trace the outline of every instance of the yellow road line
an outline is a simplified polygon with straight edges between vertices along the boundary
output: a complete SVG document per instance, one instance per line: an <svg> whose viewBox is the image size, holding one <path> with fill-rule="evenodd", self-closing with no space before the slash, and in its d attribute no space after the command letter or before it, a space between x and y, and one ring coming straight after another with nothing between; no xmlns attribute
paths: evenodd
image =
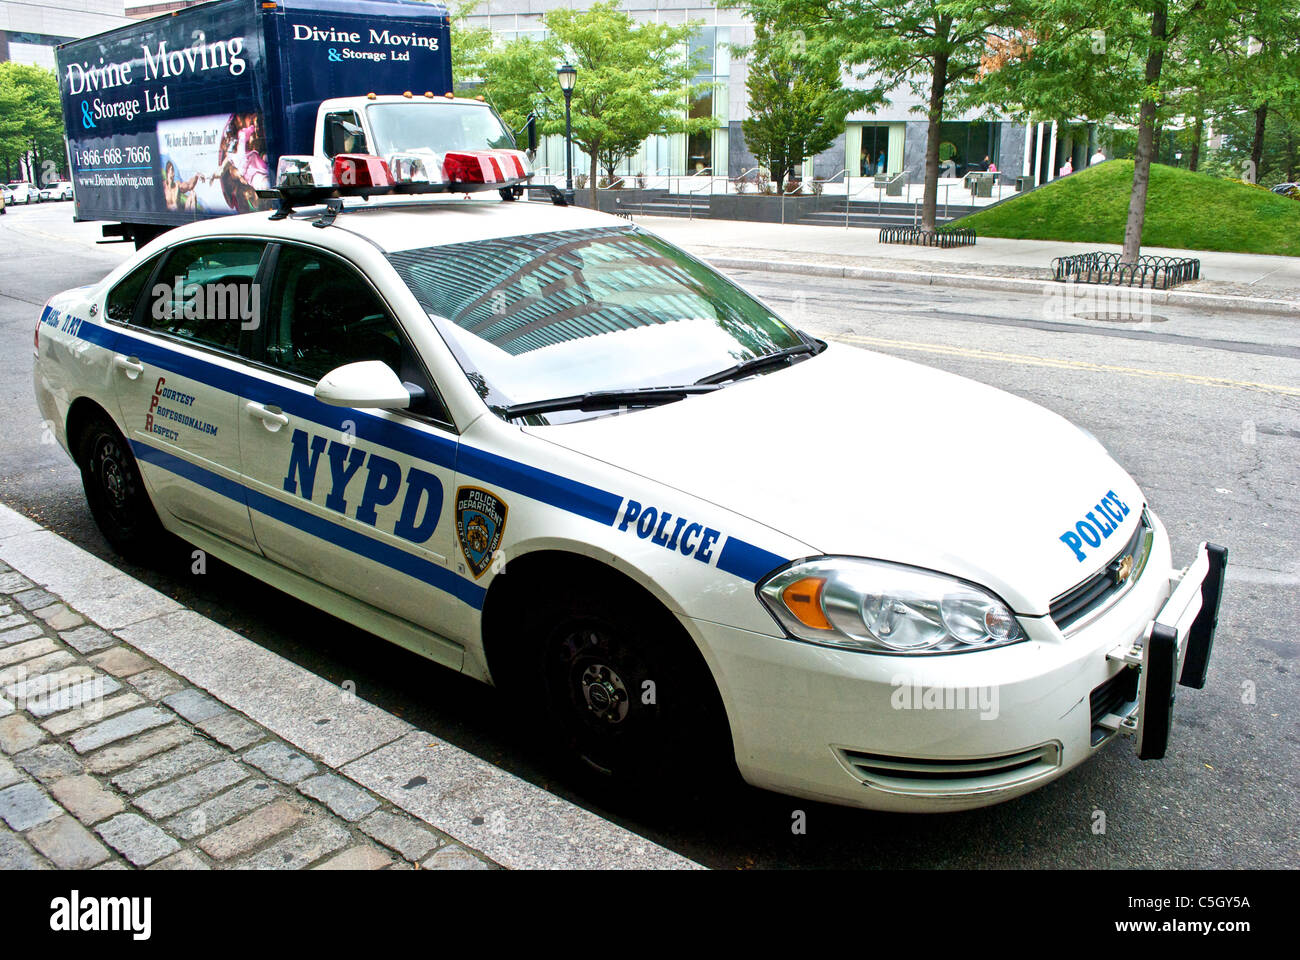
<svg viewBox="0 0 1300 960"><path fill-rule="evenodd" d="M1028 366L1034 366L1118 374L1168 380L1193 384L1247 390L1287 396L1300 396L1300 387L1293 387L1194 374L1115 365L1101 364L1063 358L1041 357L932 343L889 339L846 334L832 337L837 340L866 346L962 357Z"/></svg>

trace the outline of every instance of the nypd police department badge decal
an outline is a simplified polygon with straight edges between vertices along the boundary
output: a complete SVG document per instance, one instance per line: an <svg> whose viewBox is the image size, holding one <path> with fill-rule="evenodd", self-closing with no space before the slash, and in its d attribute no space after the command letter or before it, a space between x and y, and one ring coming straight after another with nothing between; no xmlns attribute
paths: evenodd
<svg viewBox="0 0 1300 960"><path fill-rule="evenodd" d="M457 533L461 548L475 579L479 578L490 566L501 541L506 523L508 508L502 500L488 491L475 487L465 486L457 489L455 510Z"/></svg>

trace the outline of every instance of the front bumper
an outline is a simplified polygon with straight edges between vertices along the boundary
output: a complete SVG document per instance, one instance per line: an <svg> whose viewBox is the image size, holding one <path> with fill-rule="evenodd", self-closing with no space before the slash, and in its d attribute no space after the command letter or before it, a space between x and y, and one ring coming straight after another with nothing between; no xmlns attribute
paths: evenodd
<svg viewBox="0 0 1300 960"><path fill-rule="evenodd" d="M913 812L953 811L990 805L1027 793L1062 775L1119 734L1136 734L1141 757L1163 756L1174 676L1179 669L1185 685L1201 686L1215 628L1225 552L1202 544L1197 561L1181 572L1172 570L1168 537L1157 519L1151 553L1142 576L1106 612L1066 637L1048 617L1021 618L1029 640L989 651L927 657L874 655L816 646L698 620L689 623L712 667L728 713L739 770L750 784L797 796L873 809Z"/></svg>

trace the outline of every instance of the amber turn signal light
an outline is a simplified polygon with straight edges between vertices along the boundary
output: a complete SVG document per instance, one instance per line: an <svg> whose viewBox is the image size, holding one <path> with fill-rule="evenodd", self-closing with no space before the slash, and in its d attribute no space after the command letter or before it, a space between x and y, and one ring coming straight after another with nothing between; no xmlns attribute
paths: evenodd
<svg viewBox="0 0 1300 960"><path fill-rule="evenodd" d="M833 629L824 612L822 605L822 594L826 581L817 577L806 577L788 585L781 593L782 601L790 612L804 625L816 629L829 630Z"/></svg>

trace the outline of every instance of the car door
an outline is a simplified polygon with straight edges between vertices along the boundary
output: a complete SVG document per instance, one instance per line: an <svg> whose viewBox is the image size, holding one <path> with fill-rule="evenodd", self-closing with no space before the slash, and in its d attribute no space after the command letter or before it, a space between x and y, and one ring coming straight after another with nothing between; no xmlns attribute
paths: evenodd
<svg viewBox="0 0 1300 960"><path fill-rule="evenodd" d="M150 262L149 279L136 299L110 291L105 308L108 322L119 327L121 335L114 341L114 390L127 437L157 506L179 519L246 548L257 549L242 487L239 436L239 385L247 373L245 354L261 311L258 276L266 244L257 240L213 237L177 245ZM118 287L139 282L144 268L126 277Z"/></svg>
<svg viewBox="0 0 1300 960"><path fill-rule="evenodd" d="M261 376L248 382L240 401L240 444L255 536L267 558L396 616L439 634L446 624L440 610L466 583L450 569L453 541L452 502L457 435L429 377L400 325L373 286L350 263L315 247L283 244L276 249L260 348ZM379 359L425 396L406 410L356 409L325 404L313 396L317 380L342 364Z"/></svg>

